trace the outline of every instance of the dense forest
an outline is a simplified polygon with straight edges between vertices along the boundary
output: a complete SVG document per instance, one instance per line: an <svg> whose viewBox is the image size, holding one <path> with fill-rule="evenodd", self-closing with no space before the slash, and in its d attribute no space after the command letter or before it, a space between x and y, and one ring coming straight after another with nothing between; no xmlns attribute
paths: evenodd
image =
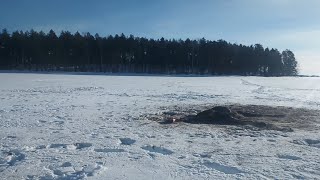
<svg viewBox="0 0 320 180"><path fill-rule="evenodd" d="M22 31L17 31L10 33L5 29L0 33L0 69L13 70L52 71L91 72L126 73L152 73L177 74L242 75L279 76L297 75L297 62L294 55L290 50L286 50L281 53L276 49L265 48L260 44L248 46L229 43L223 40L214 41L210 41L203 38L198 40L154 39L135 37L133 35L127 36L123 34L114 36L102 37L97 34L93 35L86 33L81 34L77 32L73 34L67 31L63 31L58 35L52 30L47 33L32 30L24 32Z"/></svg>

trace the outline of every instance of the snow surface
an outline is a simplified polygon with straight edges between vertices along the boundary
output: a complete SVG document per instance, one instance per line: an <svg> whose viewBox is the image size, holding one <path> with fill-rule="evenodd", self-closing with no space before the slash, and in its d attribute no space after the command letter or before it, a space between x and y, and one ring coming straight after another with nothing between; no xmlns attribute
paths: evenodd
<svg viewBox="0 0 320 180"><path fill-rule="evenodd" d="M169 111L175 106L196 108L204 105L227 104L234 103L299 107L314 109L320 109L320 78L294 77L269 78L259 77L184 77L136 76L71 75L0 73L0 179L271 179L320 179L320 140L319 131L297 129L293 132L269 131L253 131L239 127L189 124L162 125L147 118L146 114L161 114Z"/></svg>

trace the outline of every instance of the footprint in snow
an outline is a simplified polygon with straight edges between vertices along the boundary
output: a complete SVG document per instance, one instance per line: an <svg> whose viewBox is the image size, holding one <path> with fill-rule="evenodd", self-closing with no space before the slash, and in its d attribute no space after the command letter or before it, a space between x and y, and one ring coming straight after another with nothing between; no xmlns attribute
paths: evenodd
<svg viewBox="0 0 320 180"><path fill-rule="evenodd" d="M61 167L71 167L73 165L69 162L66 162L62 164Z"/></svg>
<svg viewBox="0 0 320 180"><path fill-rule="evenodd" d="M120 138L121 144L124 145L131 145L135 143L136 141L136 140L129 138Z"/></svg>
<svg viewBox="0 0 320 180"><path fill-rule="evenodd" d="M71 149L69 150L73 149L82 150L80 149L88 148L92 146L92 143L75 143L73 144L53 144L49 145L49 148L56 148Z"/></svg>
<svg viewBox="0 0 320 180"><path fill-rule="evenodd" d="M74 144L76 147L76 149L81 149L88 148L92 146L92 143L76 143Z"/></svg>
<svg viewBox="0 0 320 180"><path fill-rule="evenodd" d="M302 158L296 156L290 155L278 155L278 158L282 159L295 160L301 160Z"/></svg>
<svg viewBox="0 0 320 180"><path fill-rule="evenodd" d="M238 168L230 166L226 166L215 162L205 161L204 161L203 165L209 168L214 169L218 171L222 172L226 174L234 174L245 173L245 172L238 169Z"/></svg>
<svg viewBox="0 0 320 180"><path fill-rule="evenodd" d="M313 147L320 148L320 140L309 139L306 139L302 140L293 140L292 143L295 144L301 145L305 145Z"/></svg>
<svg viewBox="0 0 320 180"><path fill-rule="evenodd" d="M158 153L164 155L170 155L174 153L174 152L168 149L161 147L159 147L151 145L147 145L142 147L141 148L143 149L150 152Z"/></svg>
<svg viewBox="0 0 320 180"><path fill-rule="evenodd" d="M310 146L320 148L320 140L307 139L303 140Z"/></svg>
<svg viewBox="0 0 320 180"><path fill-rule="evenodd" d="M111 149L105 148L103 149L94 149L95 152L104 153L116 153L125 152L125 150L123 149Z"/></svg>
<svg viewBox="0 0 320 180"><path fill-rule="evenodd" d="M40 145L35 148L37 149L46 149L48 147L45 145Z"/></svg>

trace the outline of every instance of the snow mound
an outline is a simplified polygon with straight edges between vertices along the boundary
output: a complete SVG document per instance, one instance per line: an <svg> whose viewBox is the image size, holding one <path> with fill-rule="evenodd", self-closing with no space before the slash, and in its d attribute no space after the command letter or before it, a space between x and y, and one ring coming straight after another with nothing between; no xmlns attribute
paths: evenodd
<svg viewBox="0 0 320 180"><path fill-rule="evenodd" d="M255 128L259 130L275 130L279 131L292 132L294 128L298 128L298 129L311 127L314 125L309 122L315 121L319 115L319 111L277 106L246 105L234 104L236 105L217 106L201 111L195 114L189 114L187 110L179 110L174 113L170 111L170 113L162 113L162 119L165 119L160 123L164 124L168 124L178 122L182 122L194 124L204 124L223 125L227 125L244 126L248 128Z"/></svg>

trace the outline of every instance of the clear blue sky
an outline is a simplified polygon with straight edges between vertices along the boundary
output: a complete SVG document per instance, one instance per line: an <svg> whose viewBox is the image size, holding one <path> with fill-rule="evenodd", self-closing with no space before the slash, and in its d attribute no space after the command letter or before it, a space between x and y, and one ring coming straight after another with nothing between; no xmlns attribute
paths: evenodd
<svg viewBox="0 0 320 180"><path fill-rule="evenodd" d="M102 36L119 33L130 34L151 38L190 38L195 39L204 37L211 40L224 39L233 43L250 44L261 43L265 47L276 48L280 50L289 49L295 52L299 65L302 74L320 74L320 0L204 0L87 0L2 0L0 8L0 28L6 28L10 31L17 30L28 30L33 29L47 31L52 29L58 32L62 30L97 33Z"/></svg>

